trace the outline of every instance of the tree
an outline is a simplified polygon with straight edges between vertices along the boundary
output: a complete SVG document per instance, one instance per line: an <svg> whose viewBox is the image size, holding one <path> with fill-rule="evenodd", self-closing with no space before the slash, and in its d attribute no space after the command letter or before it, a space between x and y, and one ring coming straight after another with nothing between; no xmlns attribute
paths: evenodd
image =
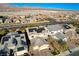
<svg viewBox="0 0 79 59"><path fill-rule="evenodd" d="M57 39L55 39L50 36L48 36L48 41L49 43L53 48L55 50L50 52L54 55L56 55L60 53L60 46L56 40Z"/></svg>
<svg viewBox="0 0 79 59"><path fill-rule="evenodd" d="M56 54L60 54L58 53L63 52L67 50L68 48L67 43L61 40L57 40L50 36L48 36L48 40L49 44L53 47L54 51L52 51L52 53Z"/></svg>
<svg viewBox="0 0 79 59"><path fill-rule="evenodd" d="M66 42L62 40L58 40L59 45L60 44L62 52L67 50L68 48L67 43Z"/></svg>
<svg viewBox="0 0 79 59"><path fill-rule="evenodd" d="M0 42L2 37L2 36L6 35L9 31L6 29L1 29L0 32Z"/></svg>
<svg viewBox="0 0 79 59"><path fill-rule="evenodd" d="M0 35L3 35L7 33L9 31L6 29L1 29L0 31Z"/></svg>
<svg viewBox="0 0 79 59"><path fill-rule="evenodd" d="M15 29L13 28L8 31L10 32L15 32Z"/></svg>

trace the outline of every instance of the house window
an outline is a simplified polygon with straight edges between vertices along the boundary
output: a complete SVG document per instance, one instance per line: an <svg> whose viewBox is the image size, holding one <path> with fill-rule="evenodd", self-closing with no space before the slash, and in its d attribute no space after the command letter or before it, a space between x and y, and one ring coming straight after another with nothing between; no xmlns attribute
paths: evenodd
<svg viewBox="0 0 79 59"><path fill-rule="evenodd" d="M47 39L44 40L47 41Z"/></svg>
<svg viewBox="0 0 79 59"><path fill-rule="evenodd" d="M24 36L21 36L21 39L24 39Z"/></svg>
<svg viewBox="0 0 79 59"><path fill-rule="evenodd" d="M20 35L15 35L15 37L20 37Z"/></svg>
<svg viewBox="0 0 79 59"><path fill-rule="evenodd" d="M34 37L33 35L32 38Z"/></svg>
<svg viewBox="0 0 79 59"><path fill-rule="evenodd" d="M51 50L51 48L48 49Z"/></svg>

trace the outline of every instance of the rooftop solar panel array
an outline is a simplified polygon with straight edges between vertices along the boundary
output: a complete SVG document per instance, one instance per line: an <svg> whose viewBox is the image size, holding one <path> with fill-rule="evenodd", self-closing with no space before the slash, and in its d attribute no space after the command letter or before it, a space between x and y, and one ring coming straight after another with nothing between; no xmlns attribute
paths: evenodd
<svg viewBox="0 0 79 59"><path fill-rule="evenodd" d="M31 28L33 29L29 29L29 32L37 31L35 32L39 33L41 32L46 29L43 28Z"/></svg>

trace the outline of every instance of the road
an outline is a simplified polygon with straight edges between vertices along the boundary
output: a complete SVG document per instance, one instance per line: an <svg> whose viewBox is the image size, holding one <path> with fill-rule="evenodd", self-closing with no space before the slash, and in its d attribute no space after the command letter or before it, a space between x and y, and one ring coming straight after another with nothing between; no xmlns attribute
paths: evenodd
<svg viewBox="0 0 79 59"><path fill-rule="evenodd" d="M21 24L0 24L0 29L5 28L9 29L12 28L19 28L23 26L23 27L31 24L32 25L33 24L38 26L38 25L42 26L43 25L49 25L51 23L47 22L43 22L45 23L33 23Z"/></svg>
<svg viewBox="0 0 79 59"><path fill-rule="evenodd" d="M60 22L51 21L49 22L37 23L33 23L21 24L0 24L0 29L5 28L9 29L12 28L19 28L23 26L26 26L32 24L39 26L49 25L54 24L65 24L66 23L70 24L74 21L70 21Z"/></svg>

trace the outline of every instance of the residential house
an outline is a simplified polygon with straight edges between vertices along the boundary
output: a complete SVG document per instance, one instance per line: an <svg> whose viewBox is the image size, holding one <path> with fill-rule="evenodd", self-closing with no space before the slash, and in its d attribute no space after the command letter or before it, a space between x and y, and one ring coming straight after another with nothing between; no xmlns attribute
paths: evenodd
<svg viewBox="0 0 79 59"><path fill-rule="evenodd" d="M51 25L47 26L48 31L52 33L50 34L56 34L58 32L63 32L63 28L62 28L61 24L54 24L56 25Z"/></svg>
<svg viewBox="0 0 79 59"><path fill-rule="evenodd" d="M23 55L24 53L28 53L28 49L27 45L28 47L27 43L26 38L24 33L13 32L9 33L1 38L1 45L4 45L4 49L6 45L7 50L8 48L8 53L12 53L11 52L13 49L14 55ZM10 52L10 50L11 50L11 51Z"/></svg>
<svg viewBox="0 0 79 59"><path fill-rule="evenodd" d="M37 56L52 56L51 50L53 50L53 49L48 43L47 39L41 37L37 37L31 40L31 46L30 51L32 55Z"/></svg>
<svg viewBox="0 0 79 59"><path fill-rule="evenodd" d="M48 56L52 55L50 51L53 49L48 43L47 39L48 39L49 32L48 31L45 27L34 27L30 28L27 28L26 30L28 34L29 39L31 43L31 47L30 50L32 55L39 56L45 56L50 55Z"/></svg>
<svg viewBox="0 0 79 59"><path fill-rule="evenodd" d="M55 34L54 37L54 38L58 40L67 41L67 38L65 34L59 32Z"/></svg>
<svg viewBox="0 0 79 59"><path fill-rule="evenodd" d="M31 27L33 28L27 28L26 30L28 34L30 40L36 37L41 37L48 38L49 33L47 29L44 27L38 27L40 28L36 27Z"/></svg>
<svg viewBox="0 0 79 59"><path fill-rule="evenodd" d="M58 40L67 41L67 37L66 36L63 32L64 32L64 30L61 24L57 24L55 25L51 25L47 26L48 31L49 31L51 36L56 39Z"/></svg>

